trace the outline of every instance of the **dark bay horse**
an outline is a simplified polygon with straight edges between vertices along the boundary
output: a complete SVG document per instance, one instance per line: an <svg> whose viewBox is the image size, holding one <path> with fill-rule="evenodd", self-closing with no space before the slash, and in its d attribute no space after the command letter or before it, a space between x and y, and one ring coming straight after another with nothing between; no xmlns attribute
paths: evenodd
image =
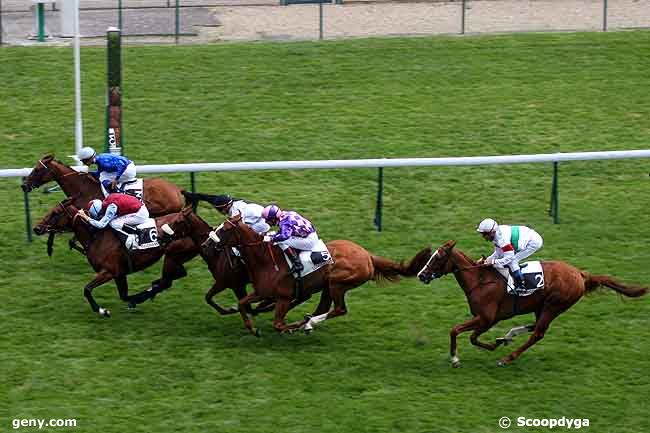
<svg viewBox="0 0 650 433"><path fill-rule="evenodd" d="M84 208L90 200L103 197L100 184L93 176L87 173L79 172L55 159L53 155L47 155L38 161L29 176L25 178L21 186L24 192L28 192L50 181L56 181L67 197L75 197L74 205L79 208ZM185 201L180 188L164 179L154 178L144 180L143 189L144 202L152 217L160 216L179 211L184 207Z"/></svg>
<svg viewBox="0 0 650 433"><path fill-rule="evenodd" d="M173 280L181 278L187 275L183 264L197 255L199 250L190 238L177 239L163 247L128 252L112 229L108 228L98 231L76 215L79 209L73 204L74 200L70 198L56 205L35 227L34 232L38 235L54 232L72 231L83 247L88 261L96 273L94 279L84 287L84 294L94 312L106 317L110 317L110 311L99 306L91 294L93 289L111 280L115 280L120 299L133 305L146 301L162 290L171 286ZM128 292L127 275L144 269L158 261L164 255L164 261L161 279L154 282L150 289L129 297ZM156 223L159 233L162 227L174 214L156 218Z"/></svg>
<svg viewBox="0 0 650 433"><path fill-rule="evenodd" d="M462 252L454 248L456 241L448 241L435 251L418 275L423 282L427 283L446 274L453 273L458 283L465 293L473 318L466 322L453 327L450 333L450 353L452 366L456 367L460 366L457 350L457 334L468 331L473 331L470 340L473 345L492 351L505 341L501 339L494 343L483 343L477 338L499 322L519 314L534 313L536 318L535 325L530 327L533 333L525 343L509 355L498 361L499 366L507 365L519 357L523 352L543 338L550 322L577 302L584 295L600 286L606 286L627 297L639 297L648 293L648 288L626 285L608 276L597 276L589 274L561 261L542 261L545 281L544 288L528 296L518 298L515 313L515 298L506 293L506 281L492 266L478 264Z"/></svg>
<svg viewBox="0 0 650 433"><path fill-rule="evenodd" d="M421 250L409 263L397 263L385 258L373 255L360 246L348 240L336 240L327 243L327 247L334 261L303 278L303 290L307 293L321 292L320 302L313 315L293 324L285 324L285 317L294 300L294 280L289 271L289 267L280 248L267 241L244 223L236 216L225 221L215 232L220 246L239 248L246 264L255 291L239 301L239 310L245 325L250 331L257 335L252 321L247 315L245 306L256 301L266 299L276 299L273 327L281 333L301 328L308 332L312 330L316 323L346 314L345 293L349 290L359 286L370 280L379 281L397 281L401 276L414 277L430 255L430 249ZM329 310L333 301L334 308Z"/></svg>
<svg viewBox="0 0 650 433"><path fill-rule="evenodd" d="M174 239L189 237L193 241L207 265L214 279L214 284L205 295L205 301L222 315L237 313L237 308L225 309L212 300L217 294L228 288L232 289L239 301L247 295L246 286L250 282L247 270L239 257L235 256L231 248L215 248L209 247L201 248L207 239L211 229L209 224L193 211L191 207L187 207L180 212L173 214L167 222L168 230L163 230L161 237L165 239L170 236ZM250 310L252 314L271 310L272 306L267 304ZM168 234L169 229L173 232Z"/></svg>

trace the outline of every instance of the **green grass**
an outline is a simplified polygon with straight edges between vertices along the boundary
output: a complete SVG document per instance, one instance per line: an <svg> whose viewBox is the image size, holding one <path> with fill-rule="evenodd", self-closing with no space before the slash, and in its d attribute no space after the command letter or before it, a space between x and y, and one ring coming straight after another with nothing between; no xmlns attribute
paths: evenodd
<svg viewBox="0 0 650 433"><path fill-rule="evenodd" d="M589 432L649 432L647 413L649 333L648 299L622 302L610 291L589 296L553 322L545 339L507 369L497 369L495 363L510 347L489 354L471 346L466 335L458 339L463 368L452 370L448 362L448 329L470 317L465 298L451 276L426 286L411 280L387 286L365 285L348 293L348 315L322 324L312 335L274 335L269 314L257 318L263 339L247 335L238 316L219 317L202 301L212 279L201 260L189 263L189 277L131 315L119 301L113 283L95 289L96 299L115 314L106 321L92 313L81 293L93 273L83 257L67 250L66 239L56 240L54 258L45 256L45 238L26 245L22 197L18 178L0 181L1 216L0 223L0 348L0 388L8 403L0 405L0 430L9 430L15 418L77 418L76 432L385 432L496 432L499 417L590 418ZM168 47L124 47L124 126L127 154L139 164L304 159L461 156L631 149L647 148L650 131L650 31L453 38L376 39L316 43L240 44ZM534 226L546 240L537 258L565 260L591 272L609 274L631 283L650 284L647 250L649 169L646 160L623 160L560 164L560 221L556 226L547 214L552 174L551 164L467 167L385 169L384 232L373 231L377 171L369 169L204 173L197 175L198 191L231 194L264 203L273 201L309 216L324 239L348 238L381 255L397 259L411 257L419 248L457 238L459 248L475 257L491 249L473 230L483 217ZM69 48L3 48L0 54L0 168L32 167L44 153L54 152L63 160L74 149L72 54ZM105 50L85 47L81 52L85 144L102 148L105 94ZM32 219L40 218L62 195L31 193ZM128 279L133 292L158 277L159 265ZM532 319L521 316L486 334L486 341ZM289 315L295 320L314 307L314 300ZM169 179L188 188L188 174L168 175ZM212 222L219 220L213 211L203 206L200 212ZM232 294L221 294L218 302L233 304Z"/></svg>

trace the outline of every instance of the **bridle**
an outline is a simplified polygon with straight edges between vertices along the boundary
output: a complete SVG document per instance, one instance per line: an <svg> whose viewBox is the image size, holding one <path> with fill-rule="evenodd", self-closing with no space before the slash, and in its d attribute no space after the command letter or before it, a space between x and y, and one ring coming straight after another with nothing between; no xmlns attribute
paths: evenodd
<svg viewBox="0 0 650 433"><path fill-rule="evenodd" d="M235 244L244 247L250 247L262 245L266 244L267 249L270 256L272 260L275 270L278 271L279 267L276 261L275 255L274 255L271 242L265 242L264 237L260 237L258 240L249 242L243 242L240 232L239 222L242 220L239 220L237 224L229 219L226 219L224 223L215 230L215 233L223 229L223 224L228 223L233 226L233 230L236 230L237 242L239 243Z"/></svg>

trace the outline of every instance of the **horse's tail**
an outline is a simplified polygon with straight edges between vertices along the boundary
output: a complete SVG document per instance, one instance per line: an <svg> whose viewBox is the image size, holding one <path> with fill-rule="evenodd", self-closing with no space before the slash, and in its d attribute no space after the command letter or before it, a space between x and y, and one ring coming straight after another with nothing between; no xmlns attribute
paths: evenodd
<svg viewBox="0 0 650 433"><path fill-rule="evenodd" d="M204 201L212 203L215 197L215 196L207 194L190 192L185 190L181 190L182 195L186 198L186 203L194 205L199 201Z"/></svg>
<svg viewBox="0 0 650 433"><path fill-rule="evenodd" d="M375 269L372 279L378 282L385 280L392 282L396 282L399 281L400 277L414 277L426 263L431 255L431 248L425 248L416 254L414 258L407 262L402 261L398 263L386 258L378 256L370 256Z"/></svg>
<svg viewBox="0 0 650 433"><path fill-rule="evenodd" d="M604 286L612 289L619 293L629 297L640 297L646 295L650 290L649 288L624 284L608 276L602 275L590 275L583 272L583 277L585 281L585 287L587 292L591 292L600 286Z"/></svg>

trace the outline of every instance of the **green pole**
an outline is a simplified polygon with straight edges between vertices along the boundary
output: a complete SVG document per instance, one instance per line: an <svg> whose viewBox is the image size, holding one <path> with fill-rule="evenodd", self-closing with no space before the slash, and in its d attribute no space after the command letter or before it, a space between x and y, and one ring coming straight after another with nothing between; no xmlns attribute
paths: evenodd
<svg viewBox="0 0 650 433"><path fill-rule="evenodd" d="M122 6L122 0L118 0L118 28L121 29L123 28Z"/></svg>
<svg viewBox="0 0 650 433"><path fill-rule="evenodd" d="M319 40L323 40L323 0L321 0L319 3Z"/></svg>
<svg viewBox="0 0 650 433"><path fill-rule="evenodd" d="M2 44L2 0L0 0L0 47Z"/></svg>
<svg viewBox="0 0 650 433"><path fill-rule="evenodd" d="M463 0L461 6L462 9L461 14L461 34L465 34L466 18L466 0Z"/></svg>
<svg viewBox="0 0 650 433"><path fill-rule="evenodd" d="M383 197L383 167L378 167L378 188L376 210L374 223L377 228L377 231L382 232L382 219Z"/></svg>
<svg viewBox="0 0 650 433"><path fill-rule="evenodd" d="M175 11L175 43L177 44L179 43L180 23L180 9L179 0L176 0Z"/></svg>
<svg viewBox="0 0 650 433"><path fill-rule="evenodd" d="M122 107L121 68L121 30L110 26L107 31L107 75L106 120L107 120L105 132L105 151L111 153L119 155L124 154L123 148L124 142L122 128Z"/></svg>
<svg viewBox="0 0 650 433"><path fill-rule="evenodd" d="M24 191L24 202L25 214L26 228L27 242L31 243L32 241L31 225L30 214L29 202L28 193ZM25 178L24 177L23 180L23 184L25 180Z"/></svg>
<svg viewBox="0 0 650 433"><path fill-rule="evenodd" d="M195 179L195 174L194 172L190 172L191 192L194 194L196 192ZM197 213L198 203L195 201L193 201L193 210L196 214Z"/></svg>
<svg viewBox="0 0 650 433"><path fill-rule="evenodd" d="M38 23L38 41L42 43L45 39L45 23L44 8L44 4L42 3L38 3L37 5Z"/></svg>
<svg viewBox="0 0 650 433"><path fill-rule="evenodd" d="M558 179L558 162L553 162L553 177L549 215L552 215L554 220L554 224L559 224L559 202Z"/></svg>

